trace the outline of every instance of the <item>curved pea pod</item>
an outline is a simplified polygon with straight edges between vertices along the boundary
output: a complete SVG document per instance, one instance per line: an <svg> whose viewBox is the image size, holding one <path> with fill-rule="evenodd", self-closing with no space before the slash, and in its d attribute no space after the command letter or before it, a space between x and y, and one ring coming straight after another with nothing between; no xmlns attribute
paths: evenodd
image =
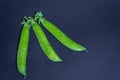
<svg viewBox="0 0 120 80"><path fill-rule="evenodd" d="M25 77L26 77L26 65L27 55L29 40L29 34L30 34L29 30L30 26L29 22L30 22L28 19L27 21L23 23L24 25L22 29L19 42L17 54L17 67L19 72Z"/></svg>
<svg viewBox="0 0 120 80"><path fill-rule="evenodd" d="M45 28L52 34L55 38L65 46L70 49L74 51L83 51L87 49L81 45L77 43L71 39L66 35L59 29L58 30L57 26L54 25L54 24L42 17L41 16L39 20Z"/></svg>
<svg viewBox="0 0 120 80"><path fill-rule="evenodd" d="M54 62L62 62L62 60L56 53L49 42L45 34L40 26L33 20L31 22L32 28L38 40L39 44L41 47L43 51L48 58Z"/></svg>

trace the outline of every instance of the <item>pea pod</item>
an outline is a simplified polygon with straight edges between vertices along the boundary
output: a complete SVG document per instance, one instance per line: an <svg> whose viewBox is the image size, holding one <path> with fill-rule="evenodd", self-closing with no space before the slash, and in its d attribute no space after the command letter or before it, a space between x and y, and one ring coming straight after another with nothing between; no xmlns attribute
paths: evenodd
<svg viewBox="0 0 120 80"><path fill-rule="evenodd" d="M76 51L83 51L87 49L81 45L77 43L71 39L59 29L56 27L58 26L56 26L52 23L44 18L40 16L40 18L39 19L42 24L54 37L65 46L70 49Z"/></svg>
<svg viewBox="0 0 120 80"><path fill-rule="evenodd" d="M48 42L47 38L45 34L41 28L34 20L35 19L32 19L31 24L33 30L38 40L39 44L47 57L54 62L61 62L62 60L56 53L49 42Z"/></svg>
<svg viewBox="0 0 120 80"><path fill-rule="evenodd" d="M28 19L25 23L25 21L23 22L24 26L23 25L22 31L20 37L18 48L17 55L17 67L19 72L23 75L24 75L25 78L26 76L26 65L27 55L29 40L29 36L30 32L29 31L30 26L30 22Z"/></svg>

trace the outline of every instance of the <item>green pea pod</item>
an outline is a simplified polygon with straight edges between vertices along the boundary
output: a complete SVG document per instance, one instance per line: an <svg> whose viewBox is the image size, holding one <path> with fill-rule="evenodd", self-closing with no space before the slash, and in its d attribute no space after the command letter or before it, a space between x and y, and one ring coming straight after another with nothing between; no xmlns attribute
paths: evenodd
<svg viewBox="0 0 120 80"><path fill-rule="evenodd" d="M17 55L17 67L19 72L25 77L26 77L26 65L27 55L29 40L29 36L30 32L29 31L30 25L29 21L30 22L28 19L25 23L25 21L23 22L24 26L23 25L22 31L20 37L18 48Z"/></svg>
<svg viewBox="0 0 120 80"><path fill-rule="evenodd" d="M33 18L31 22L32 28L38 40L39 44L47 57L54 62L62 62L62 58L61 60L60 58L56 53L52 47L50 43L49 43L45 34L41 28L34 20Z"/></svg>
<svg viewBox="0 0 120 80"><path fill-rule="evenodd" d="M42 24L54 37L65 46L72 50L77 51L83 51L87 49L81 45L77 43L71 39L66 35L59 29L58 30L57 26L54 25L54 24L42 17L39 18L41 19L39 19Z"/></svg>

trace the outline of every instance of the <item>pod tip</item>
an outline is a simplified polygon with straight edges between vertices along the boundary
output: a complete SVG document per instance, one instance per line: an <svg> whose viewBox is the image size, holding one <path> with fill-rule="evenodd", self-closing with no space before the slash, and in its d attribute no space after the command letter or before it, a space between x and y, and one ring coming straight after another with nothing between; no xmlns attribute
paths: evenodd
<svg viewBox="0 0 120 80"><path fill-rule="evenodd" d="M26 76L24 76L24 79L26 79Z"/></svg>
<svg viewBox="0 0 120 80"><path fill-rule="evenodd" d="M58 57L57 57L53 60L51 61L55 62L62 62L62 59Z"/></svg>
<svg viewBox="0 0 120 80"><path fill-rule="evenodd" d="M87 48L85 51L88 52Z"/></svg>
<svg viewBox="0 0 120 80"><path fill-rule="evenodd" d="M26 79L26 73L22 74L24 75L24 79Z"/></svg>

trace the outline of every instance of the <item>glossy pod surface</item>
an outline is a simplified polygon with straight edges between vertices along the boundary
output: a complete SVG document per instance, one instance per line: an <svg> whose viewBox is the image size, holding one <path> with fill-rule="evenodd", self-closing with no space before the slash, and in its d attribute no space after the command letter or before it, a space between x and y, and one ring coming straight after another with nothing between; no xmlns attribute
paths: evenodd
<svg viewBox="0 0 120 80"><path fill-rule="evenodd" d="M18 45L17 59L17 67L19 71L22 75L24 75L25 78L26 76L26 65L27 53L28 49L29 37L29 33L30 35L29 30L30 24L29 26L29 21L25 22L24 23L24 27L23 25L22 31L20 36L19 47Z"/></svg>
<svg viewBox="0 0 120 80"><path fill-rule="evenodd" d="M56 26L52 23L44 18L43 19L41 16L40 21L45 28L59 41L65 46L72 50L77 51L82 51L86 50L86 48L79 44L74 41L64 34L61 30L56 27L58 26Z"/></svg>
<svg viewBox="0 0 120 80"><path fill-rule="evenodd" d="M45 34L39 25L33 20L32 20L31 24L34 32L38 40L39 44L47 57L54 62L62 62L62 61L58 55L56 53L49 42L48 42L47 38Z"/></svg>

